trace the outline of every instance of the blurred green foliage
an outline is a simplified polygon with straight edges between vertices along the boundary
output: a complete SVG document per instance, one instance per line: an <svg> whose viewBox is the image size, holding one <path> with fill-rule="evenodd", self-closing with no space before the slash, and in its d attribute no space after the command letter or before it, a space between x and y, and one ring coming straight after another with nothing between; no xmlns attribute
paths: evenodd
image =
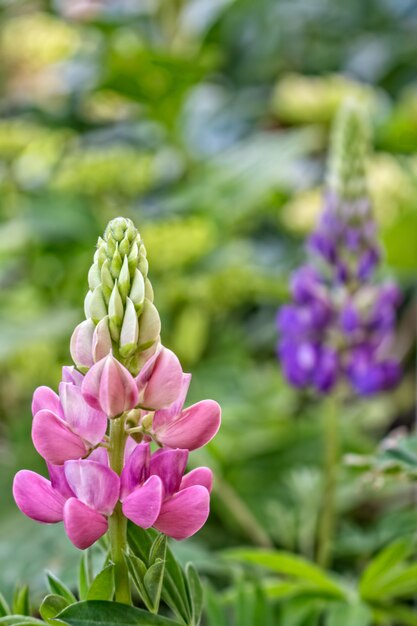
<svg viewBox="0 0 417 626"><path fill-rule="evenodd" d="M369 457L382 435L398 424L411 425L414 400L414 351L413 278L417 269L417 173L416 4L411 0L337 3L332 0L157 0L0 2L0 280L2 296L0 300L0 478L1 494L0 585L10 592L15 580L30 581L36 592L44 583L35 572L48 566L73 585L76 555L58 529L36 528L16 511L10 495L12 475L18 467L43 468L30 443L30 399L35 385L57 385L61 366L69 361L68 341L73 327L80 320L94 244L109 219L121 213L136 220L148 250L151 277L163 323L163 343L177 351L185 367L194 373L190 400L214 396L224 407L222 432L206 451L193 454L192 463L209 463L218 476L210 521L198 538L176 548L181 557L194 559L211 580L209 623L222 624L215 590L230 584L219 561L207 551L248 543L288 550L314 559L322 486L321 403L297 395L283 383L275 356L275 311L287 296L289 271L303 258L302 240L318 215L328 127L339 102L353 94L365 100L373 116L376 151L369 164L369 185L387 254L386 272L402 282L405 296L399 320L398 352L406 369L405 381L392 396L344 406L340 418L344 451ZM340 472L338 491L339 524L333 569L339 574L359 581L363 567L386 543L416 533L417 515L410 485L386 482L378 490L347 467ZM225 612L243 626L242 585L250 585L255 624L269 623L263 588L239 575ZM276 611L285 626L315 625L321 609L315 601L275 596ZM368 623L368 608L358 608L348 624ZM327 623L340 625L337 605ZM377 623L391 624L381 611ZM399 606L398 623L414 623L402 617Z"/></svg>

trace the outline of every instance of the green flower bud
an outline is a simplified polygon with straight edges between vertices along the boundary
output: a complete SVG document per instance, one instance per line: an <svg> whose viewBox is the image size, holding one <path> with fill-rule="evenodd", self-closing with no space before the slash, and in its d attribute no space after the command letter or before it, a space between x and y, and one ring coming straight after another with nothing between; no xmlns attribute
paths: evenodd
<svg viewBox="0 0 417 626"><path fill-rule="evenodd" d="M131 299L127 297L125 314L124 317L120 335L119 349L120 355L124 358L130 357L134 353L137 348L139 333L139 325L135 307Z"/></svg>
<svg viewBox="0 0 417 626"><path fill-rule="evenodd" d="M92 296L89 302L89 318L90 316L96 325L107 313L106 305L104 299L102 290L101 285L98 285L92 293Z"/></svg>
<svg viewBox="0 0 417 626"><path fill-rule="evenodd" d="M336 193L339 198L351 202L367 196L366 181L366 160L369 153L369 126L362 106L352 100L348 100L341 108L336 118L332 135L329 166L328 171L328 188Z"/></svg>
<svg viewBox="0 0 417 626"><path fill-rule="evenodd" d="M149 300L145 298L140 323L138 343L139 350L144 350L150 347L154 343L155 337L159 336L161 328L161 324L159 314L153 303Z"/></svg>
<svg viewBox="0 0 417 626"><path fill-rule="evenodd" d="M118 281L119 291L121 295L123 302L126 302L126 299L130 291L131 284L129 268L128 263L128 258L126 255L124 258L122 267L120 272Z"/></svg>
<svg viewBox="0 0 417 626"><path fill-rule="evenodd" d="M116 341L119 339L121 326L124 314L123 302L118 289L117 280L112 291L108 305L109 321L109 325L112 338Z"/></svg>
<svg viewBox="0 0 417 626"><path fill-rule="evenodd" d="M85 312L87 319L91 319L96 327L93 344L93 358L96 362L99 356L108 354L111 349L114 355L135 374L156 349L160 338L160 320L158 312L153 303L153 289L147 276L148 266L146 250L139 233L131 220L119 217L113 220L108 224L103 237L98 239L97 248L88 276L89 291L85 299Z"/></svg>

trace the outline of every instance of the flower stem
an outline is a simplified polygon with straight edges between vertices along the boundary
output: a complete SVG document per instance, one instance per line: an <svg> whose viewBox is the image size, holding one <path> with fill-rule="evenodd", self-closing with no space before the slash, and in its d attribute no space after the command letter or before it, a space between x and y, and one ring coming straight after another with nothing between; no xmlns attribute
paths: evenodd
<svg viewBox="0 0 417 626"><path fill-rule="evenodd" d="M339 405L338 400L334 397L329 397L325 403L324 408L324 430L323 434L324 440L324 485L322 507L321 515L319 521L319 527L317 561L322 567L329 567L331 560L331 556L333 545L336 519L335 500L338 468L339 452L339 413L338 409Z"/></svg>
<svg viewBox="0 0 417 626"><path fill-rule="evenodd" d="M125 561L124 554L127 544L127 520L123 514L120 501L118 502L113 513L109 519L109 530L112 560L114 564L115 586L115 597L116 601L131 605L131 598L129 576L127 565ZM110 466L116 473L120 475L123 468L125 446L127 437L125 430L125 416L110 420L110 447L109 452Z"/></svg>

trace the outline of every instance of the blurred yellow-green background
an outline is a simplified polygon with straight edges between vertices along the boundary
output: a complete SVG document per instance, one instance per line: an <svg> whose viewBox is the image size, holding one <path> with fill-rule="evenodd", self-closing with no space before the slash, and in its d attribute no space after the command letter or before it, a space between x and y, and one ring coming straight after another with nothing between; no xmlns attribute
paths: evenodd
<svg viewBox="0 0 417 626"><path fill-rule="evenodd" d="M193 453L193 462L206 462L216 471L217 483L210 520L203 532L177 550L213 573L218 549L241 544L275 546L313 558L321 490L321 404L295 393L283 381L275 355L277 307L288 298L288 274L303 258L303 241L319 211L329 125L340 103L351 95L361 100L372 114L375 150L368 165L368 183L386 254L382 275L397 278L404 291L395 350L404 362L405 378L395 393L345 407L341 420L344 452L372 454L381 438L396 427L411 428L414 419L415 283L417 264L417 3L412 0L349 0L75 0L0 2L0 7L0 369L0 510L0 586L9 591L17 580L30 582L36 590L44 585L38 570L48 566L71 581L77 556L59 529L35 526L17 511L11 499L11 480L17 468L43 469L30 441L30 397L37 384L58 385L61 366L69 362L69 339L73 328L83 317L82 307L95 243L109 219L121 214L135 220L148 250L151 278L163 325L163 343L177 352L186 370L193 373L190 401L212 396L223 405L223 429L206 451ZM345 468L341 472L338 495L339 518L334 569L352 576L385 543L417 529L417 513L409 484L368 484Z"/></svg>

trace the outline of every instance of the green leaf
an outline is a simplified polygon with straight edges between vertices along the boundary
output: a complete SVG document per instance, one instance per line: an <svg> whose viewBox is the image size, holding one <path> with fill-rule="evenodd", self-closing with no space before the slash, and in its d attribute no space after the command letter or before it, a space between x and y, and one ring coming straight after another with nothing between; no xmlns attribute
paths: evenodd
<svg viewBox="0 0 417 626"><path fill-rule="evenodd" d="M0 618L6 616L10 615L11 611L9 606L6 600L2 594L0 592Z"/></svg>
<svg viewBox="0 0 417 626"><path fill-rule="evenodd" d="M227 621L223 605L220 597L213 589L209 584L205 588L205 613L207 620L207 626L228 626L228 621Z"/></svg>
<svg viewBox="0 0 417 626"><path fill-rule="evenodd" d="M253 623L256 625L269 626L273 626L273 617L270 605L269 605L267 597L263 588L259 583L255 583L254 589L255 595L254 614L254 618Z"/></svg>
<svg viewBox="0 0 417 626"><path fill-rule="evenodd" d="M47 582L50 590L52 594L58 595L66 599L69 605L78 601L69 588L57 577L51 572L46 572Z"/></svg>
<svg viewBox="0 0 417 626"><path fill-rule="evenodd" d="M85 600L87 597L88 591L91 585L91 580L92 576L91 571L91 554L90 550L86 550L82 555L80 561L78 581L79 594L80 600Z"/></svg>
<svg viewBox="0 0 417 626"><path fill-rule="evenodd" d="M64 623L70 626L117 626L121 625L130 626L179 626L179 623L167 618L151 614L144 610L118 603L105 601L84 601L70 606L57 616L53 623Z"/></svg>
<svg viewBox="0 0 417 626"><path fill-rule="evenodd" d="M114 577L114 565L110 564L105 567L95 578L90 587L87 594L87 600L112 600L115 588Z"/></svg>
<svg viewBox="0 0 417 626"><path fill-rule="evenodd" d="M159 559L164 561L166 557L167 547L167 539L166 535L161 534L157 536L151 547L149 554L148 565L152 565Z"/></svg>
<svg viewBox="0 0 417 626"><path fill-rule="evenodd" d="M17 587L13 597L12 608L12 613L20 615L30 615L29 590L28 585L22 585L24 586Z"/></svg>
<svg viewBox="0 0 417 626"><path fill-rule="evenodd" d="M45 597L40 607L39 612L42 618L46 621L54 618L62 611L68 606L68 601L60 595L50 594Z"/></svg>
<svg viewBox="0 0 417 626"><path fill-rule="evenodd" d="M23 615L13 615L7 616L0 618L0 624L8 626L15 626L23 624L37 625L41 624L44 626L44 622L35 618L30 617Z"/></svg>
<svg viewBox="0 0 417 626"><path fill-rule="evenodd" d="M326 626L370 626L373 622L371 610L364 604L360 603L354 604L338 603L332 606L331 606L327 613Z"/></svg>
<svg viewBox="0 0 417 626"><path fill-rule="evenodd" d="M146 607L150 610L152 609L152 603L150 598L149 598L147 590L144 584L144 579L147 571L145 563L138 557L133 554L125 554L125 558L128 566L129 572L134 584L135 585L140 596Z"/></svg>
<svg viewBox="0 0 417 626"><path fill-rule="evenodd" d="M403 569L401 565L404 561L412 552L412 544L410 539L401 539L392 543L385 548L369 563L362 576L359 585L360 596L366 599L381 599L381 587L395 576L398 568Z"/></svg>
<svg viewBox="0 0 417 626"><path fill-rule="evenodd" d="M187 624L192 618L192 610L190 605L185 583L185 577L183 571L168 545L166 551L165 574L162 592L162 598L172 611ZM128 543L133 553L145 563L149 563L149 557L152 547L159 535L159 533L153 529L145 530L129 522L128 527Z"/></svg>
<svg viewBox="0 0 417 626"><path fill-rule="evenodd" d="M233 549L223 553L224 557L231 560L248 563L262 567L281 575L289 576L310 584L314 588L328 596L341 599L345 599L345 592L342 586L335 580L329 576L326 572L316 565L299 556L282 551L277 551L258 549Z"/></svg>
<svg viewBox="0 0 417 626"><path fill-rule="evenodd" d="M384 600L389 600L397 598L407 598L412 599L416 597L417 583L417 564L414 564L407 567L397 574L393 573L389 580L387 580L379 586L380 598Z"/></svg>
<svg viewBox="0 0 417 626"><path fill-rule="evenodd" d="M159 608L164 576L165 566L165 560L158 559L146 572L144 578L144 584L151 602L152 608L152 612L157 613Z"/></svg>
<svg viewBox="0 0 417 626"><path fill-rule="evenodd" d="M200 623L203 606L203 602L204 598L203 593L203 588L197 571L192 563L187 563L185 570L187 582L187 586L192 610L193 623L197 625Z"/></svg>

